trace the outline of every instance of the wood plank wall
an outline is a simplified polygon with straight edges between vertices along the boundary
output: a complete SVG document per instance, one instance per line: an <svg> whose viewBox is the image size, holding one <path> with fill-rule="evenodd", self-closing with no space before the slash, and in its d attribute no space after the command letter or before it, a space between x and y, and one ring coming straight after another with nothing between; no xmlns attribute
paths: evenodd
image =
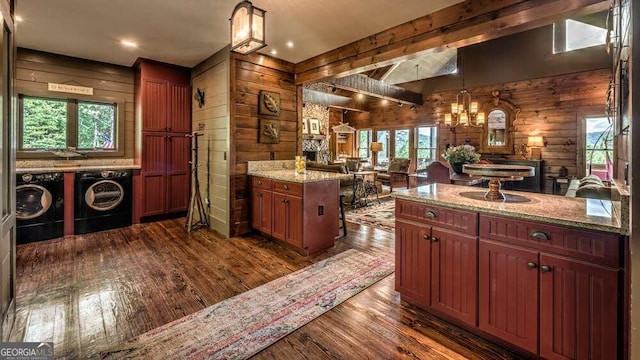
<svg viewBox="0 0 640 360"><path fill-rule="evenodd" d="M301 107L297 100L299 91L294 83L295 64L259 54L245 56L232 53L230 62L231 98L231 147L230 160L232 168L230 191L231 202L230 237L250 232L250 197L247 172L247 162L261 160L280 160L293 159L300 151L300 143L299 114ZM280 122L280 142L276 144L259 144L259 118L275 118L258 115L258 96L260 89L279 93L281 101Z"/></svg>
<svg viewBox="0 0 640 360"><path fill-rule="evenodd" d="M502 98L510 100L521 110L515 123L515 133L514 144L526 143L528 135L537 133L545 137L549 144L542 149L542 158L545 162L545 176L557 174L561 166L567 167L570 175L576 176L579 172L577 166L582 149L578 149L578 123L587 115L604 115L606 93L611 76L611 69L602 69L550 77L470 88L474 100L482 104L490 101L492 90L499 90ZM357 128L366 128L381 129L421 125L432 125L444 118L444 114L449 111L451 102L455 101L457 90L427 95L423 106L414 111L406 107L388 106L372 104L370 113L348 113L345 120ZM479 146L482 129L457 127L454 132L443 126L439 130L438 148L440 153L445 150L446 144L461 144L468 138L470 145ZM516 155L510 155L506 158L518 159ZM547 191L551 186L546 186Z"/></svg>
<svg viewBox="0 0 640 360"><path fill-rule="evenodd" d="M51 82L90 87L94 88L94 97L111 98L124 100L125 106L124 159L134 159L134 141L135 137L134 128L134 72L132 68L43 52L23 48L19 48L17 53L16 66L16 90L18 94L27 92L47 93L47 83Z"/></svg>

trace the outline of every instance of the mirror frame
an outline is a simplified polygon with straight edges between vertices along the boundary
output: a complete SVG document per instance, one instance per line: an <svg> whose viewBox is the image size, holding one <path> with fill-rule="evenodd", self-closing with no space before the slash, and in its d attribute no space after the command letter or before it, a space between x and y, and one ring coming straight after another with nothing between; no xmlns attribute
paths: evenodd
<svg viewBox="0 0 640 360"><path fill-rule="evenodd" d="M519 113L520 109L510 102L506 100L501 100L499 96L501 94L497 89L492 92L493 100L483 105L483 110L486 115L486 119L483 128L479 152L489 154L514 154L514 142L515 128L513 124L517 119L517 114ZM495 110L501 110L506 114L505 125L506 137L504 145L494 146L488 144L489 133L488 124L489 113Z"/></svg>

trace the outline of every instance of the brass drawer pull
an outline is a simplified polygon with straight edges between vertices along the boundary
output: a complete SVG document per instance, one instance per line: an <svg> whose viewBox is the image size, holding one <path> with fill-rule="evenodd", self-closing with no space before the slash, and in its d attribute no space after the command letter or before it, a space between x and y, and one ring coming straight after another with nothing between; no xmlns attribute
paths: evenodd
<svg viewBox="0 0 640 360"><path fill-rule="evenodd" d="M545 265L541 267L541 271L547 273L545 272L550 272L552 271L551 267Z"/></svg>
<svg viewBox="0 0 640 360"><path fill-rule="evenodd" d="M531 237L536 239L545 241L550 239L550 236L546 233L542 231L534 231L531 235Z"/></svg>
<svg viewBox="0 0 640 360"><path fill-rule="evenodd" d="M528 268L531 269L535 269L537 267L536 263L532 262L528 262L527 265Z"/></svg>
<svg viewBox="0 0 640 360"><path fill-rule="evenodd" d="M431 237L432 242L437 242L440 240L436 237Z"/></svg>
<svg viewBox="0 0 640 360"><path fill-rule="evenodd" d="M258 185L262 185L262 181L258 181Z"/></svg>
<svg viewBox="0 0 640 360"><path fill-rule="evenodd" d="M288 185L285 185L283 186L284 190L288 190L289 189Z"/></svg>
<svg viewBox="0 0 640 360"><path fill-rule="evenodd" d="M428 218L433 219L437 218L437 216L436 212L429 210L430 211L426 211L425 216Z"/></svg>
<svg viewBox="0 0 640 360"><path fill-rule="evenodd" d="M429 235L423 235L423 238L427 240L431 240L431 236Z"/></svg>

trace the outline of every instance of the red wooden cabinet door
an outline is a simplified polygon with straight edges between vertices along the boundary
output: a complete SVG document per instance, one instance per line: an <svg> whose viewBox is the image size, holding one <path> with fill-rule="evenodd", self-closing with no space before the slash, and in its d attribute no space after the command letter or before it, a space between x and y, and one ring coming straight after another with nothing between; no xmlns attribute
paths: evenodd
<svg viewBox="0 0 640 360"><path fill-rule="evenodd" d="M538 287L539 275L538 252L490 242L481 239L479 246L479 328L485 331L533 353L537 353L538 339Z"/></svg>
<svg viewBox="0 0 640 360"><path fill-rule="evenodd" d="M272 230L272 193L263 189L252 189L252 227L266 234L271 234Z"/></svg>
<svg viewBox="0 0 640 360"><path fill-rule="evenodd" d="M287 222L285 238L286 242L297 247L302 248L303 246L302 242L303 212L303 208L302 197L286 196L285 200L286 210L286 216L285 218Z"/></svg>
<svg viewBox="0 0 640 360"><path fill-rule="evenodd" d="M617 359L618 297L619 270L602 266L584 263L561 257L541 253L540 258L541 270L540 281L540 355L547 359Z"/></svg>
<svg viewBox="0 0 640 360"><path fill-rule="evenodd" d="M142 91L144 95L142 98L142 131L167 131L167 84L165 80L146 79L142 79Z"/></svg>
<svg viewBox="0 0 640 360"><path fill-rule="evenodd" d="M168 107L167 130L171 132L191 132L191 87L188 85L184 85L172 83L168 83Z"/></svg>
<svg viewBox="0 0 640 360"><path fill-rule="evenodd" d="M434 227L432 231L432 254L431 305L433 309L450 315L473 326L477 326L477 237L460 235L442 230Z"/></svg>
<svg viewBox="0 0 640 360"><path fill-rule="evenodd" d="M167 137L167 169L166 173L168 190L166 191L167 199L167 212L186 211L188 207L191 183L190 178L191 165L189 164L191 152L191 139L182 134L169 134Z"/></svg>
<svg viewBox="0 0 640 360"><path fill-rule="evenodd" d="M395 280L395 287L397 291L401 293L402 297L416 304L428 307L430 304L431 270L431 228L396 221L396 227L395 232L396 236L395 249L396 263Z"/></svg>
<svg viewBox="0 0 640 360"><path fill-rule="evenodd" d="M286 195L279 193L273 192L273 213L272 232L272 236L277 239L284 241L286 241L287 225L287 221L286 217L287 212Z"/></svg>
<svg viewBox="0 0 640 360"><path fill-rule="evenodd" d="M165 135L156 133L148 134L143 134L142 163L141 176L142 174L142 188L143 196L141 200L143 204L141 216L145 216L156 215L164 213L166 208L166 177L167 155L167 141Z"/></svg>

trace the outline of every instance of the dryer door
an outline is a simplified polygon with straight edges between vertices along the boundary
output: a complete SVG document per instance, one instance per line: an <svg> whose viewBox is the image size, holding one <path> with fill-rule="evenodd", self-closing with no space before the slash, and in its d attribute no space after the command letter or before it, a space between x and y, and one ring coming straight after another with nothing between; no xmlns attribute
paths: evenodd
<svg viewBox="0 0 640 360"><path fill-rule="evenodd" d="M52 204L52 195L47 189L39 185L33 184L26 184L16 187L16 220L28 220L36 218L42 215L48 211Z"/></svg>
<svg viewBox="0 0 640 360"><path fill-rule="evenodd" d="M101 180L91 185L87 190L85 194L85 203L92 209L98 211L108 211L117 207L123 200L125 195L123 187L118 183L112 180Z"/></svg>

